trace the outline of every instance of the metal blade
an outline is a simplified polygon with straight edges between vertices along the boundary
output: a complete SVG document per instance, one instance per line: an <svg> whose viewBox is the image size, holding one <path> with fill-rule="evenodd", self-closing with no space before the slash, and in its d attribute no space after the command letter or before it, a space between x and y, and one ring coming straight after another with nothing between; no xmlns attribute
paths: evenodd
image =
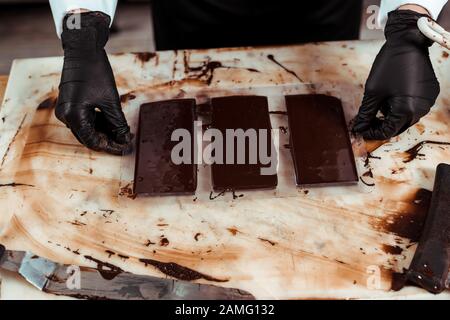
<svg viewBox="0 0 450 320"><path fill-rule="evenodd" d="M106 274L95 269L87 268L82 268L78 271L68 266L59 266L49 280L43 291L50 293L69 296L84 299L140 300L254 300L253 296L247 292L237 289L225 288L211 285L197 284L184 281L158 278L149 276L135 275L130 273L122 272L115 274ZM79 288L73 288L78 284Z"/></svg>
<svg viewBox="0 0 450 320"><path fill-rule="evenodd" d="M49 260L39 257L29 252L26 252L24 257L23 257L21 265L18 271L25 279L40 290L44 290L45 286L58 266L58 264Z"/></svg>
<svg viewBox="0 0 450 320"><path fill-rule="evenodd" d="M165 279L128 273L110 264L104 263L96 269L67 265L62 265L35 255L29 252L5 250L4 246L0 256L0 268L19 273L29 282L42 291L54 294L76 297L82 299L142 300L254 300L253 296L247 292L237 289L219 287L212 285L196 284L186 281Z"/></svg>

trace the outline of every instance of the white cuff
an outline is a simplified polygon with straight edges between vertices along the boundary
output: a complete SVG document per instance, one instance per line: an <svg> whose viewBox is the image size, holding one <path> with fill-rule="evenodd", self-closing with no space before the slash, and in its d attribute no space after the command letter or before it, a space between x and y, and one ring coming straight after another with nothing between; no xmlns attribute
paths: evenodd
<svg viewBox="0 0 450 320"><path fill-rule="evenodd" d="M58 37L60 37L62 30L62 23L63 19L67 12L72 10L79 9L86 9L92 11L99 11L105 13L111 17L111 24L114 17L115 12L117 4L117 0L49 0L55 24Z"/></svg>
<svg viewBox="0 0 450 320"><path fill-rule="evenodd" d="M428 10L432 18L436 20L438 17L444 6L447 2L447 0L382 0L378 18L379 25L384 26L387 20L388 13L399 8L400 6L408 4L415 4L423 7Z"/></svg>

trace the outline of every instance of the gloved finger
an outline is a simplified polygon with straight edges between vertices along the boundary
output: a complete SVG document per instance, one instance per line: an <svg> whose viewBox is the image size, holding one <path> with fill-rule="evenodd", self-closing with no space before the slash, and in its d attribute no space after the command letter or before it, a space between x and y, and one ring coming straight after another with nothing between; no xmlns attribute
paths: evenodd
<svg viewBox="0 0 450 320"><path fill-rule="evenodd" d="M99 108L101 112L96 114L96 123L102 127L107 135L111 137L117 142L121 144L130 144L132 139L129 127L119 101L101 105L100 104Z"/></svg>
<svg viewBox="0 0 450 320"><path fill-rule="evenodd" d="M96 112L94 108L83 104L65 103L57 106L56 116L71 129L72 132L79 142L92 150L105 152L116 155L121 155L127 153L130 147L128 144L120 144L110 138L105 134L95 130L95 114Z"/></svg>
<svg viewBox="0 0 450 320"><path fill-rule="evenodd" d="M385 110L386 116L384 120L373 125L368 129L362 132L361 133L364 138L370 140L386 140L400 134L419 121L421 117L427 114L432 106L431 102L425 99L414 97L408 97L394 97L388 100L390 107L389 111Z"/></svg>
<svg viewBox="0 0 450 320"><path fill-rule="evenodd" d="M365 94L359 110L357 115L354 121L353 132L360 133L370 128L372 123L376 116L380 108L381 99L375 95Z"/></svg>
<svg viewBox="0 0 450 320"><path fill-rule="evenodd" d="M79 141L84 145L90 149L97 151L104 152L115 155L123 155L129 153L131 147L127 144L119 144L109 137L104 133L96 131L92 125L86 125L76 130L72 128L72 131Z"/></svg>
<svg viewBox="0 0 450 320"><path fill-rule="evenodd" d="M114 132L114 126L113 128L111 124L106 118L104 113L98 110L95 114L95 130L99 132L104 133L109 137L119 143L124 144L130 143L134 136L132 133L127 133L123 135L118 134L120 135L117 136Z"/></svg>

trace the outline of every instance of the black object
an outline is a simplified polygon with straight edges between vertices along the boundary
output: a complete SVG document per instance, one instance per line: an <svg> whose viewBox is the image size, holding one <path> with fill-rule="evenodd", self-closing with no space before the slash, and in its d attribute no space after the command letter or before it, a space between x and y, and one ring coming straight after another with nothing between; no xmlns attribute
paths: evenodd
<svg viewBox="0 0 450 320"><path fill-rule="evenodd" d="M157 195L172 195L195 194L197 183L197 166L194 162L194 147L195 139L194 135L195 103L195 99L181 99L156 102L144 104L140 107L138 135L137 136L137 148L135 172L134 189L134 194ZM174 162L171 155L174 147L179 144L179 141L171 141L172 133L177 129L184 129L190 136L191 155L187 162L191 163L178 163Z"/></svg>
<svg viewBox="0 0 450 320"><path fill-rule="evenodd" d="M415 283L430 292L435 293L439 293L445 290L449 273L450 261L450 165L444 164L440 164L437 168L435 181L431 204L423 232L410 267L406 274L407 280Z"/></svg>
<svg viewBox="0 0 450 320"><path fill-rule="evenodd" d="M362 4L361 0L326 0L304 1L280 0L205 0L197 1L175 0L152 0L152 9L157 50L164 50L266 45L277 45L321 41L345 40L358 39Z"/></svg>
<svg viewBox="0 0 450 320"><path fill-rule="evenodd" d="M386 42L376 58L366 84L364 97L353 127L354 132L361 133L365 139L380 140L388 139L403 132L418 121L429 112L439 94L440 90L429 56L428 48L432 45L432 41L426 38L417 27L417 22L420 17L427 16L410 10L398 10L389 13L389 17L385 30ZM378 110L384 114L384 120L377 118Z"/></svg>
<svg viewBox="0 0 450 320"><path fill-rule="evenodd" d="M291 151L295 168L297 185L337 184L356 183L358 179L353 152L342 107L340 100L334 97L323 95L294 95L285 97L288 115Z"/></svg>
<svg viewBox="0 0 450 320"><path fill-rule="evenodd" d="M110 17L100 12L77 13L78 18L71 14L65 16L63 23L62 42L64 50L64 63L61 80L59 87L59 96L55 111L56 117L69 127L77 139L88 148L98 151L103 151L117 155L122 155L130 150L131 136L129 127L122 111L118 92L116 86L114 76L104 48L109 36Z"/></svg>
<svg viewBox="0 0 450 320"><path fill-rule="evenodd" d="M259 143L266 143L267 156L271 156L271 150L273 145L269 112L267 98L260 96L233 96L229 97L214 98L211 100L212 112L212 122L211 127L220 131L223 137L223 164L216 163L212 164L212 175L213 189L219 192L229 190L269 189L277 187L277 174L263 174L261 169L270 167L270 164L263 164L259 156L260 150ZM238 143L237 139L227 139L226 129L241 129L245 131L254 129L256 136L256 141L250 148L251 138L245 139L245 160L243 164L238 164ZM226 161L227 157L232 157L228 153L227 146L234 146L234 151L233 164ZM264 136L260 134L259 129L267 130L266 141L263 140ZM251 158L251 152L255 152L256 160L252 165ZM272 159L276 158L274 154ZM274 165L276 171L276 162Z"/></svg>
<svg viewBox="0 0 450 320"><path fill-rule="evenodd" d="M1 260L6 250L6 249L1 243L0 245L0 260Z"/></svg>

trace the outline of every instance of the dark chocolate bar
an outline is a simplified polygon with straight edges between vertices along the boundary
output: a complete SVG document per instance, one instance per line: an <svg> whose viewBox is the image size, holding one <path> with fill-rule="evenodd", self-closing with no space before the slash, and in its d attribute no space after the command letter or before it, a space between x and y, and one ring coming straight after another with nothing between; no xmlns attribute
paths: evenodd
<svg viewBox="0 0 450 320"><path fill-rule="evenodd" d="M271 167L271 164L263 164L259 155L259 141L263 138L260 134L259 129L267 130L267 139L262 143L266 143L267 156L271 156L273 143L272 138L270 118L268 108L268 102L266 97L258 96L233 96L229 97L213 98L211 102L212 112L212 128L220 130L222 134L224 143L223 152L223 164L212 164L212 175L213 187L214 191L236 190L269 189L277 187L277 176L276 171L272 174L262 174L261 169ZM245 144L245 160L244 164L238 164L237 151L237 143L236 139L226 139L226 129L241 129L245 131L249 129L255 129L256 134L256 138L258 142L252 145L252 149L256 152L257 157L257 161L252 164L250 160L250 139L246 139ZM234 160L232 164L226 161L227 157L231 158L231 154L227 155L226 144L234 143ZM277 158L275 154L272 158Z"/></svg>
<svg viewBox="0 0 450 320"><path fill-rule="evenodd" d="M291 151L295 168L297 185L322 185L356 183L358 179L354 156L345 119L340 100L333 96L315 95L294 95L285 97L288 115Z"/></svg>
<svg viewBox="0 0 450 320"><path fill-rule="evenodd" d="M445 290L449 273L450 261L450 165L444 164L440 164L437 168L433 194L424 229L413 259L410 267L406 274L407 280L411 281L432 293L439 293Z"/></svg>
<svg viewBox="0 0 450 320"><path fill-rule="evenodd" d="M141 105L139 117L139 125L137 137L137 149L135 170L134 189L134 194L157 195L173 195L194 194L197 186L197 167L194 163L194 141L195 99L181 99L179 100L172 100L149 103ZM172 149L180 142L171 140L172 132L177 129L185 129L190 133L191 141L191 159L190 163L175 164L171 159Z"/></svg>

